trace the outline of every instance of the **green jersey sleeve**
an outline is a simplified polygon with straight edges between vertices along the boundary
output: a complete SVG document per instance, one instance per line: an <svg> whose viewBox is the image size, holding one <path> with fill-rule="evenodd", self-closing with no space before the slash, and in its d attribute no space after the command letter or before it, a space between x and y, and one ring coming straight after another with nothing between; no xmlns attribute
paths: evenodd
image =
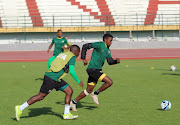
<svg viewBox="0 0 180 125"><path fill-rule="evenodd" d="M76 57L75 56L71 58L69 62L69 71L71 75L79 85L80 81L77 76L75 71L75 67L74 66L76 61Z"/></svg>
<svg viewBox="0 0 180 125"><path fill-rule="evenodd" d="M99 49L101 48L102 42L94 42L96 43L91 43L92 47L92 48ZM103 44L104 44L104 43L103 42Z"/></svg>
<svg viewBox="0 0 180 125"><path fill-rule="evenodd" d="M55 42L53 38L51 45L52 44L56 43Z"/></svg>
<svg viewBox="0 0 180 125"><path fill-rule="evenodd" d="M78 84L80 83L80 81L76 74L74 65L69 65L69 71L71 75Z"/></svg>

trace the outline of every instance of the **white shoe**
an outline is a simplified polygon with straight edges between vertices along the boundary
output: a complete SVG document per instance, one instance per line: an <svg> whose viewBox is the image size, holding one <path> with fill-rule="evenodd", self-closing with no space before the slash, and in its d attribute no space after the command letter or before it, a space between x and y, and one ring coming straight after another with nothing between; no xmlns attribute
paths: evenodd
<svg viewBox="0 0 180 125"><path fill-rule="evenodd" d="M94 103L98 105L99 105L98 99L98 95L95 95L93 91L91 94L90 94L93 99Z"/></svg>
<svg viewBox="0 0 180 125"><path fill-rule="evenodd" d="M76 107L76 103L75 105L71 100L70 104L70 108L71 106L72 111L77 111Z"/></svg>
<svg viewBox="0 0 180 125"><path fill-rule="evenodd" d="M69 114L63 115L63 119L65 120L72 119L77 119L78 117L78 115L74 115L70 113Z"/></svg>

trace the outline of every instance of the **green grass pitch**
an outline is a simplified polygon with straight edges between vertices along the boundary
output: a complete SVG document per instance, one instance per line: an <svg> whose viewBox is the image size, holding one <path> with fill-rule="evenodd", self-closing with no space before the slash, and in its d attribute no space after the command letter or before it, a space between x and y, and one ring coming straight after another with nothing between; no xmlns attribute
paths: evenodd
<svg viewBox="0 0 180 125"><path fill-rule="evenodd" d="M170 66L174 65L180 68L180 59L169 59L164 60L122 60L121 64L110 66L106 63L102 70L113 80L113 84L109 89L99 94L99 99L100 105L98 106L94 103L90 96L80 101L77 106L78 112L71 112L74 114L79 115L79 118L75 120L63 120L62 117L64 110L64 98L65 94L59 91L57 93L54 89L43 101L36 103L24 110L20 121L18 123L15 119L15 113L14 109L15 105L22 104L32 96L38 93L41 86L43 77L47 67L47 62L30 62L4 63L0 63L0 85L1 83L0 92L0 125L69 125L91 125L95 124L102 125L161 125L165 124L170 125L176 125L180 124L180 70L174 72L170 71ZM84 82L85 88L87 83L87 78L86 67L83 66L82 62L76 62L76 70L78 77ZM63 79L70 84L74 91L73 95L73 99L83 90L72 78L69 74ZM165 111L160 110L160 104L162 100L169 100L172 104L172 109ZM99 82L95 89L99 88L102 83Z"/></svg>

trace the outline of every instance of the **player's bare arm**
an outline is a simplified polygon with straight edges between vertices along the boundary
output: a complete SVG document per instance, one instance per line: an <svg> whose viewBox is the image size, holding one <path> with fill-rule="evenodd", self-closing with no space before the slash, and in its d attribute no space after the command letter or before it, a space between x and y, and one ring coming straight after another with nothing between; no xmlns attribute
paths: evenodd
<svg viewBox="0 0 180 125"><path fill-rule="evenodd" d="M118 64L119 62L120 64L120 58L116 58Z"/></svg>
<svg viewBox="0 0 180 125"><path fill-rule="evenodd" d="M66 49L69 49L71 47L68 43Z"/></svg>
<svg viewBox="0 0 180 125"><path fill-rule="evenodd" d="M85 60L83 60L84 67L85 66L89 63L88 62L85 58Z"/></svg>
<svg viewBox="0 0 180 125"><path fill-rule="evenodd" d="M81 81L79 85L83 88L85 88L83 86L83 82Z"/></svg>
<svg viewBox="0 0 180 125"><path fill-rule="evenodd" d="M47 51L49 53L50 50L53 46L53 44L51 43Z"/></svg>

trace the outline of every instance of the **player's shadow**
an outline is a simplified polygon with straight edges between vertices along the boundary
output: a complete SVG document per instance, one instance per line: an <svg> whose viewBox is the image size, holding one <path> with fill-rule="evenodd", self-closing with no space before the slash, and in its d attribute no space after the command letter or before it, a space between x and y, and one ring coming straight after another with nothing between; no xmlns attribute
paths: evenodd
<svg viewBox="0 0 180 125"><path fill-rule="evenodd" d="M163 110L159 108L160 109L156 109L156 110L163 111L165 110Z"/></svg>
<svg viewBox="0 0 180 125"><path fill-rule="evenodd" d="M90 110L93 110L98 107L96 106L90 106L95 103L91 103L79 101L76 106L77 110L78 108L82 108ZM64 105L64 102L56 102L56 104L59 104Z"/></svg>
<svg viewBox="0 0 180 125"><path fill-rule="evenodd" d="M36 81L39 80L43 81L45 79L43 78L37 78L35 79Z"/></svg>
<svg viewBox="0 0 180 125"><path fill-rule="evenodd" d="M172 70L164 69L153 69L156 70L166 71L170 71Z"/></svg>
<svg viewBox="0 0 180 125"><path fill-rule="evenodd" d="M155 69L153 70L158 70L165 71L174 72L170 69ZM175 72L180 72L178 70Z"/></svg>
<svg viewBox="0 0 180 125"><path fill-rule="evenodd" d="M60 114L53 112L51 107L43 107L41 108L35 108L29 109L30 111L28 116L25 116L21 117L21 119L24 118L36 117L42 115L54 115L61 118L62 120L63 118L64 117ZM11 118L14 120L16 120L16 118Z"/></svg>
<svg viewBox="0 0 180 125"><path fill-rule="evenodd" d="M172 73L162 73L162 75L169 75L180 76L180 74Z"/></svg>

